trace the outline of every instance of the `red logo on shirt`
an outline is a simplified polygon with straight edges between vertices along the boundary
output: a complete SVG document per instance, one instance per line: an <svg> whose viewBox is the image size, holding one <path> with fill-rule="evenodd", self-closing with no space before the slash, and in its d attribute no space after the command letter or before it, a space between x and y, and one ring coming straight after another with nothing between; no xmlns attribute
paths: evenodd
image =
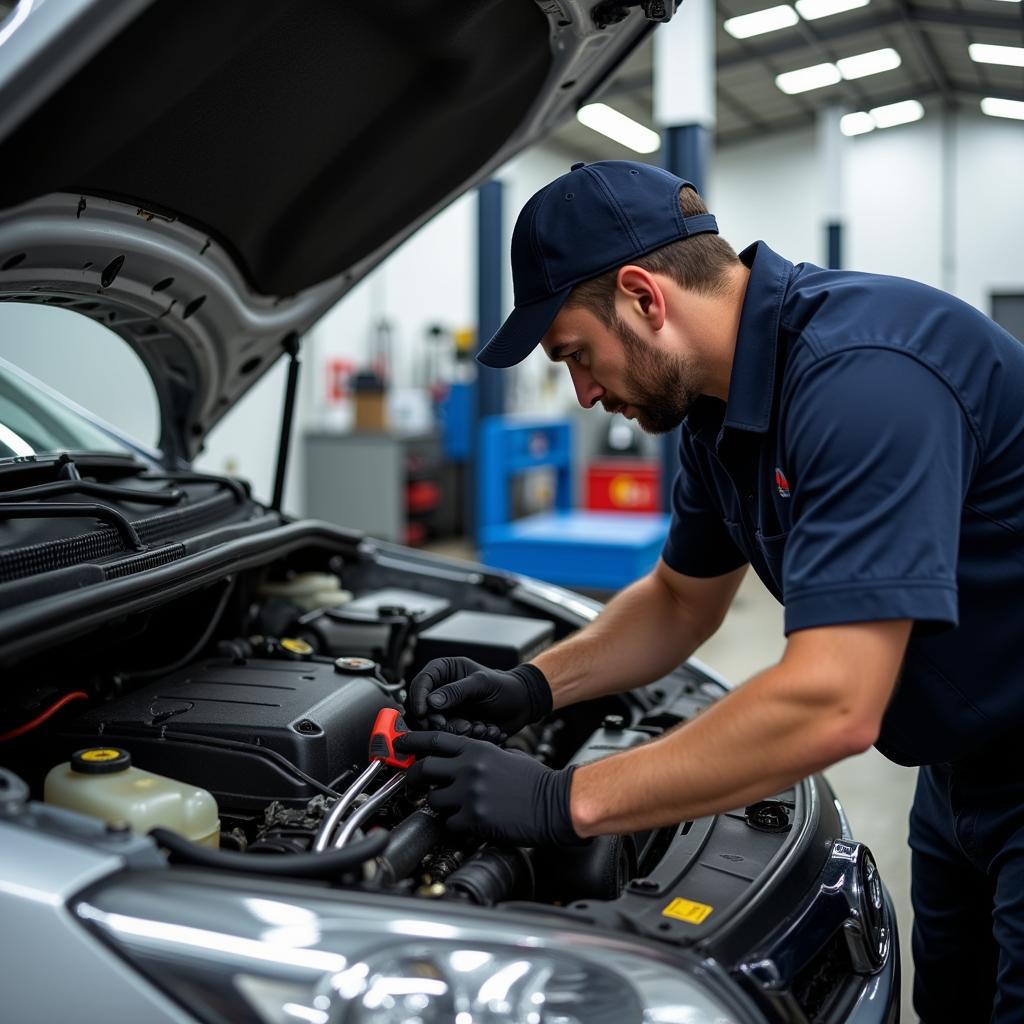
<svg viewBox="0 0 1024 1024"><path fill-rule="evenodd" d="M780 468L776 467L775 472L775 480L779 495L783 498L790 498L790 486L785 476Z"/></svg>

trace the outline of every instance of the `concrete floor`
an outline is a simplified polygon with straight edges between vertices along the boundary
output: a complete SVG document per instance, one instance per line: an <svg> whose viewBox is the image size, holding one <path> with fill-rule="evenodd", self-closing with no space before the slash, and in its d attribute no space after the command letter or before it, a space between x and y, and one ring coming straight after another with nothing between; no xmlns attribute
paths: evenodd
<svg viewBox="0 0 1024 1024"><path fill-rule="evenodd" d="M916 771L895 765L873 750L835 765L825 773L843 805L855 837L869 846L896 908L903 971L902 1020L906 1024L916 1020L911 1004L912 963L910 941L912 914L910 903L910 858L906 840L908 815L916 780ZM777 661L784 650L783 610L752 571L748 572L722 627L695 655L736 685ZM454 558L474 559L474 552L462 542L448 542L431 546L431 550Z"/></svg>

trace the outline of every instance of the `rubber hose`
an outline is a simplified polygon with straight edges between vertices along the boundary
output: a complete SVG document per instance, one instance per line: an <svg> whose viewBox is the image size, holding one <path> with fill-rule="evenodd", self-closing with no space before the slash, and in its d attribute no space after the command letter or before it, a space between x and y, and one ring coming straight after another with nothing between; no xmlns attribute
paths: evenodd
<svg viewBox="0 0 1024 1024"><path fill-rule="evenodd" d="M203 867L267 875L323 879L331 879L344 872L357 868L364 862L380 854L387 845L388 835L385 830L376 831L359 841L338 850L283 856L257 855L209 848L196 844L167 829L157 828L148 832L151 838L170 852L172 860Z"/></svg>
<svg viewBox="0 0 1024 1024"><path fill-rule="evenodd" d="M422 860L439 843L446 832L444 821L432 811L420 808L408 816L392 830L387 846L379 862L382 882L392 884L408 877Z"/></svg>
<svg viewBox="0 0 1024 1024"><path fill-rule="evenodd" d="M521 849L492 847L483 850L468 860L448 877L445 884L450 891L479 905L488 906L515 896L527 897L532 895L534 881L531 864Z"/></svg>

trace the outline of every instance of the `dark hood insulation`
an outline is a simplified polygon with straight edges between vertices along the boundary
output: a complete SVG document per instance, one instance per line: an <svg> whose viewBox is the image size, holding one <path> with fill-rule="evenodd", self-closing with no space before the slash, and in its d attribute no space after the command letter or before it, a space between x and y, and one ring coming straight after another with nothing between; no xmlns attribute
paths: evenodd
<svg viewBox="0 0 1024 1024"><path fill-rule="evenodd" d="M157 0L0 145L0 208L53 192L78 192L134 203L149 211L176 216L209 233L232 253L257 292L286 297L343 272L380 247L479 169L514 131L542 89L550 64L547 20L532 0L407 0L397 5L311 0L290 4L253 3L249 0Z"/></svg>

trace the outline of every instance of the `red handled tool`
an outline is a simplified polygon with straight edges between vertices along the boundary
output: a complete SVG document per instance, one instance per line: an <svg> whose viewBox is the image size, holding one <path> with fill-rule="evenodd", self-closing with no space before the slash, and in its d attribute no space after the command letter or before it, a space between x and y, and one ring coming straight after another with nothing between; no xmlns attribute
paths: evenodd
<svg viewBox="0 0 1024 1024"><path fill-rule="evenodd" d="M415 755L401 756L395 751L394 742L409 731L397 709L385 707L380 710L371 729L368 754L369 765L340 797L322 823L314 842L314 851L322 851L332 844L337 848L345 844L359 824L364 820L405 781L401 773L416 761ZM371 782L386 766L400 770L357 810L347 820L336 840L332 840L335 830L342 818Z"/></svg>
<svg viewBox="0 0 1024 1024"><path fill-rule="evenodd" d="M399 737L409 732L398 710L385 707L380 710L372 727L369 746L369 760L403 770L409 768L415 761L415 755L402 756L396 753L394 743Z"/></svg>

